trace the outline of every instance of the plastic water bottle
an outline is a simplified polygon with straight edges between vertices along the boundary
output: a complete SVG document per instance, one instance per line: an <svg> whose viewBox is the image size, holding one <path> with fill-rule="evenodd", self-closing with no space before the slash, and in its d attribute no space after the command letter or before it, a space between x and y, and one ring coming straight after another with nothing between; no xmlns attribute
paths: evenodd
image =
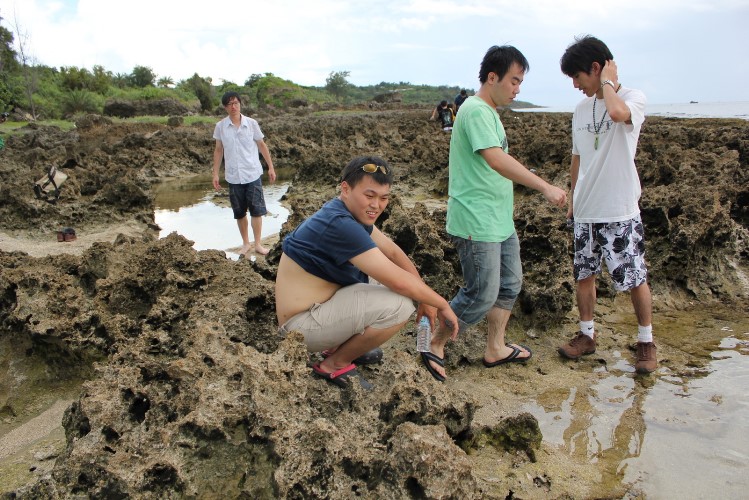
<svg viewBox="0 0 749 500"><path fill-rule="evenodd" d="M416 348L418 352L429 352L431 348L430 349L431 339L431 328L429 318L423 315L417 326L416 344Z"/></svg>

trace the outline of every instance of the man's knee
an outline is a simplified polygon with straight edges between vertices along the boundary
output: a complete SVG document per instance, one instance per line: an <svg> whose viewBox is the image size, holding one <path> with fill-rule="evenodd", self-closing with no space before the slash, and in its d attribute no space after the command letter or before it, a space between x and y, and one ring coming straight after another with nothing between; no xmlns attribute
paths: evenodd
<svg viewBox="0 0 749 500"><path fill-rule="evenodd" d="M499 296L493 305L501 309L512 310L519 294L520 290L519 288L515 291L504 290Z"/></svg>
<svg viewBox="0 0 749 500"><path fill-rule="evenodd" d="M386 295L386 298L381 298L382 302L378 306L380 309L377 319L371 324L366 326L378 329L390 328L397 325L404 325L415 311L414 303L410 298L391 292Z"/></svg>
<svg viewBox="0 0 749 500"><path fill-rule="evenodd" d="M392 314L398 323L405 324L415 311L416 309L413 303L412 299L404 296L398 295L393 310Z"/></svg>

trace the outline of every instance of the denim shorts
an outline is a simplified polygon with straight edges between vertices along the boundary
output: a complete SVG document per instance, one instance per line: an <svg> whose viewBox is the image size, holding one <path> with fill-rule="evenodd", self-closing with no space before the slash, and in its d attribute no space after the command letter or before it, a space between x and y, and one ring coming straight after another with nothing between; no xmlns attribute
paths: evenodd
<svg viewBox="0 0 749 500"><path fill-rule="evenodd" d="M644 228L639 215L627 221L607 223L574 223L574 276L577 281L583 280L601 273L601 264L604 259L616 290L621 291L628 291L645 283L647 279L647 267L645 261Z"/></svg>
<svg viewBox="0 0 749 500"><path fill-rule="evenodd" d="M293 316L278 329L281 336L293 330L300 331L303 335L309 352L316 352L337 347L356 334L363 334L366 328L385 329L407 322L415 310L413 302L410 298L397 294L381 284L360 283L340 288L327 302L313 305L310 309Z"/></svg>
<svg viewBox="0 0 749 500"><path fill-rule="evenodd" d="M251 183L243 184L233 184L229 183L229 197L235 220L244 218L249 210L251 217L258 217L268 214L264 199L261 178L259 178Z"/></svg>
<svg viewBox="0 0 749 500"><path fill-rule="evenodd" d="M515 232L508 239L503 242L481 242L453 236L452 240L460 259L465 284L451 301L450 305L461 323L461 327L478 323L494 307L511 311L522 287L522 270L519 240Z"/></svg>

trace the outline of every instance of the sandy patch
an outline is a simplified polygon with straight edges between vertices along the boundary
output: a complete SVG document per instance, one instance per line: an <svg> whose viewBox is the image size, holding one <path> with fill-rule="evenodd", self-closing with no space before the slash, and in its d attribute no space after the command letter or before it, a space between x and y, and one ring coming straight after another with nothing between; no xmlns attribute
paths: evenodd
<svg viewBox="0 0 749 500"><path fill-rule="evenodd" d="M23 252L33 257L43 257L49 255L72 254L78 256L96 242L108 242L113 243L120 234L133 237L140 237L148 228L145 224L135 221L131 221L109 226L96 226L80 229L76 228L76 240L67 242L58 242L56 232L51 232L43 235L33 234L29 232L16 232L12 234L0 230L0 250L6 252Z"/></svg>

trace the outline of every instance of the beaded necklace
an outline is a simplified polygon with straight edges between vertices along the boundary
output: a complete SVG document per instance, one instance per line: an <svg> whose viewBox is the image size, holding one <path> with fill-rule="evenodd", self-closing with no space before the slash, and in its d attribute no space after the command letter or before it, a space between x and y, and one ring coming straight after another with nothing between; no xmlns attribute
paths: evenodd
<svg viewBox="0 0 749 500"><path fill-rule="evenodd" d="M594 149L597 150L599 143L599 134L602 128L603 122L605 119L608 110L605 110L600 122L596 125L595 109L597 100L597 97L594 97L593 112L593 126L595 134Z"/></svg>
<svg viewBox="0 0 749 500"><path fill-rule="evenodd" d="M594 148L596 151L599 143L599 134L600 132L607 113L606 109L597 127L596 124L595 109L597 100L597 96L594 98L593 111L593 126L595 135ZM617 94L622 85L620 83L615 90Z"/></svg>

